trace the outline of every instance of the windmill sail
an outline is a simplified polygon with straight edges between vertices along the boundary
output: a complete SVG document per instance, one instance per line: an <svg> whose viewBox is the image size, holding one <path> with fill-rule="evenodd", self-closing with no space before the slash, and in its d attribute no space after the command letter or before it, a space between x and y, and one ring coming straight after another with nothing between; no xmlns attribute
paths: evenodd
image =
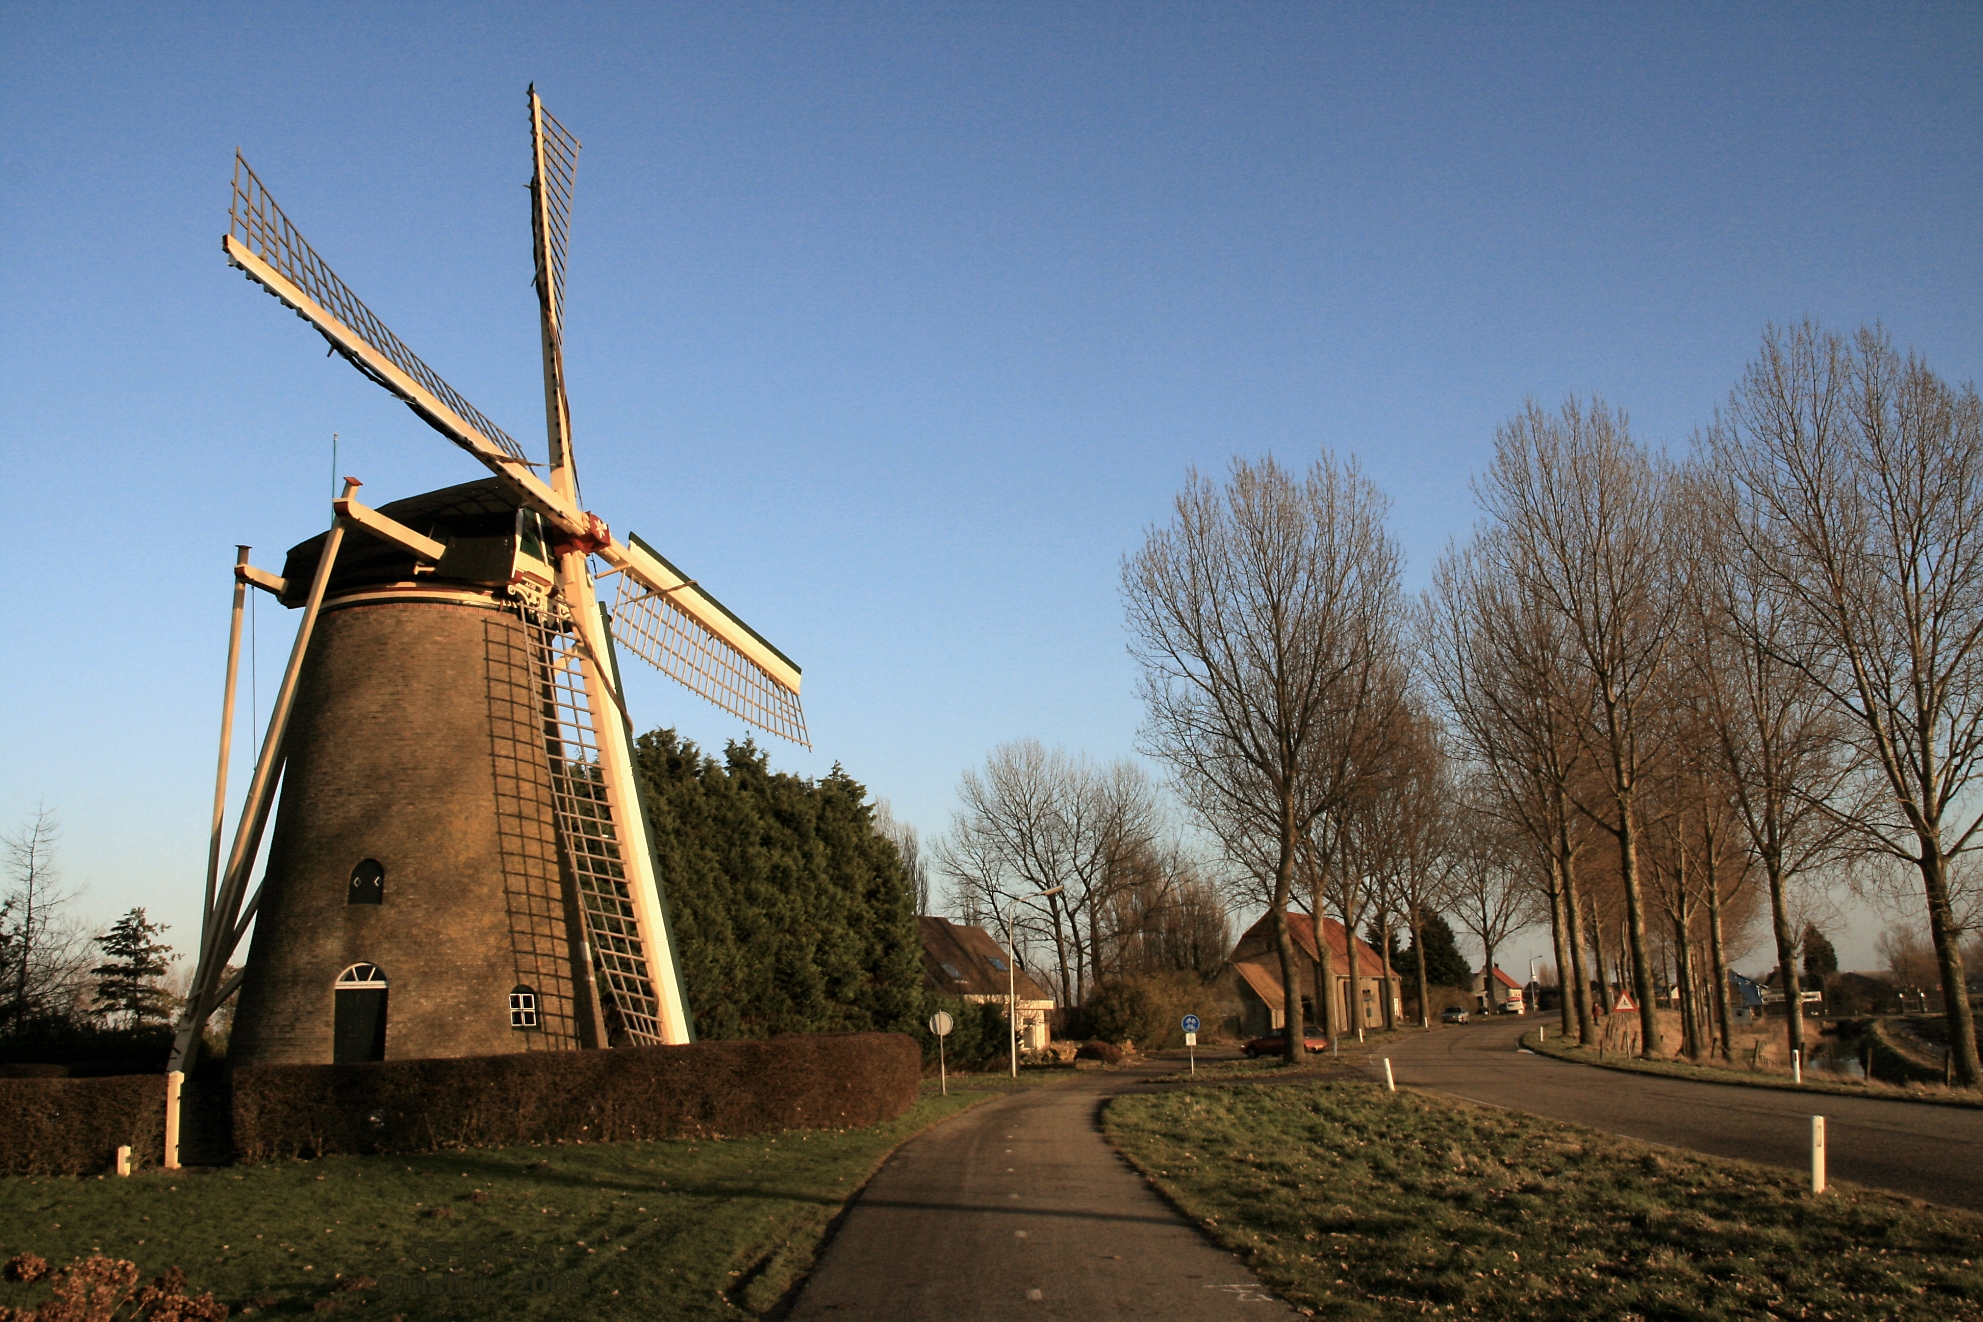
<svg viewBox="0 0 1983 1322"><path fill-rule="evenodd" d="M538 204L547 372L547 403L553 446L551 484L535 475L519 444L414 355L327 266L282 212L238 151L230 229L222 244L229 261L308 321L358 369L407 403L415 413L508 482L521 500L544 515L563 538L585 540L606 563L623 574L617 615L630 650L698 695L768 732L810 747L799 699L800 669L680 571L642 543L623 544L579 505L570 463L558 330L562 315L565 241L569 231L572 182L578 144L537 102Z"/></svg>
<svg viewBox="0 0 1983 1322"><path fill-rule="evenodd" d="M566 258L570 232L573 190L580 143L538 101L532 89L531 96L536 173L534 184L537 206L533 222L540 228L539 250L549 254L541 275L555 333L562 335Z"/></svg>
<svg viewBox="0 0 1983 1322"><path fill-rule="evenodd" d="M528 463L520 445L473 406L418 358L334 273L287 218L237 150L227 250L231 259L237 258L235 243L307 298L485 440L519 463ZM254 278L326 333L326 338L363 372L410 404L423 416L473 452L478 448L443 424L364 355L355 354L304 308L250 265L236 261Z"/></svg>
<svg viewBox="0 0 1983 1322"><path fill-rule="evenodd" d="M732 715L804 747L810 747L798 690L800 669L636 536L630 536L631 549L654 563L622 576L612 613L616 640L660 671ZM727 626L721 635L710 626L711 619Z"/></svg>

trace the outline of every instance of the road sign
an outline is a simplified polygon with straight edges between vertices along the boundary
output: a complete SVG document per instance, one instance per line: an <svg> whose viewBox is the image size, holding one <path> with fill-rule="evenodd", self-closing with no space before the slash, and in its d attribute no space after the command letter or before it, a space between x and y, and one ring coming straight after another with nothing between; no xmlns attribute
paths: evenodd
<svg viewBox="0 0 1983 1322"><path fill-rule="evenodd" d="M1194 1034L1201 1028L1200 1018L1194 1014L1187 1014L1182 1019L1181 1026L1186 1033Z"/></svg>
<svg viewBox="0 0 1983 1322"><path fill-rule="evenodd" d="M947 1036L954 1029L954 1020L947 1012L939 1010L932 1015L928 1023L931 1032L940 1038Z"/></svg>
<svg viewBox="0 0 1983 1322"><path fill-rule="evenodd" d="M1197 1035L1196 1031L1186 1031L1185 1038L1187 1047L1195 1048Z"/></svg>

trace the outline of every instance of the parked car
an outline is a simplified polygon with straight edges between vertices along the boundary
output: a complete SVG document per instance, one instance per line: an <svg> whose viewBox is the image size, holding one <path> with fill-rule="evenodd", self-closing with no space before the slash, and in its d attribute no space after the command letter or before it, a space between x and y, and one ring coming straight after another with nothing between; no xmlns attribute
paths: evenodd
<svg viewBox="0 0 1983 1322"><path fill-rule="evenodd" d="M1285 1039L1280 1031L1244 1043L1241 1049L1248 1058L1281 1055L1285 1049ZM1304 1029L1303 1044L1307 1052L1313 1054L1328 1050L1329 1042L1318 1029L1310 1026Z"/></svg>
<svg viewBox="0 0 1983 1322"><path fill-rule="evenodd" d="M1450 1007L1443 1011L1440 1017L1443 1024L1464 1024L1469 1022L1470 1016L1464 1008L1458 1007Z"/></svg>
<svg viewBox="0 0 1983 1322"><path fill-rule="evenodd" d="M1501 1003L1499 1013L1507 1015L1521 1015L1527 1012L1524 1001L1518 998L1511 998Z"/></svg>

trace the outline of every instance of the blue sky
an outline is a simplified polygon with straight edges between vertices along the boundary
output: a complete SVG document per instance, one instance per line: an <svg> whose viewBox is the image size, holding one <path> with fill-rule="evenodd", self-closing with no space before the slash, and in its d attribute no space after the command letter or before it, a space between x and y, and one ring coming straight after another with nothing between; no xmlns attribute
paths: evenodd
<svg viewBox="0 0 1983 1322"><path fill-rule="evenodd" d="M442 375L511 433L542 446L527 214L527 82L583 141L570 268L567 353L581 476L590 506L664 550L804 666L814 752L774 748L776 765L814 775L839 762L928 833L944 826L958 774L999 741L1031 735L1107 758L1132 752L1139 718L1116 592L1117 567L1193 466L1218 470L1232 454L1355 452L1391 497L1413 584L1473 518L1468 478L1523 397L1597 391L1628 411L1641 438L1678 447L1708 418L1771 320L1879 321L1953 379L1978 375L1983 308L1983 10L1970 6L699 5L695 6L33 5L5 2L0 19L0 443L9 471L0 544L18 595L2 647L0 823L47 801L66 821L66 870L101 916L141 902L191 941L204 856L233 543L267 566L326 523L332 456L380 503L480 472L221 261L232 153L238 145L324 258ZM718 748L740 728L656 676L630 682L635 715ZM265 716L294 616L259 607L260 712Z"/></svg>

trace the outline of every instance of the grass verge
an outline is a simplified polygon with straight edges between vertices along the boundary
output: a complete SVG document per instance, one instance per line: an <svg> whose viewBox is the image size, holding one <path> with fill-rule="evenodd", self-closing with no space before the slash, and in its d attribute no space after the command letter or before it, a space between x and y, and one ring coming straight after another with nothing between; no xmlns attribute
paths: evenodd
<svg viewBox="0 0 1983 1322"><path fill-rule="evenodd" d="M1846 1186L1816 1197L1783 1173L1743 1163L1691 1156L1551 1121L1349 1079L1271 1086L1198 1088L1118 1097L1105 1111L1111 1140L1177 1205L1305 1312L1338 1320L1451 1315L1538 1319L1983 1318L1983 1272L1973 1262L1983 1244L1983 1217Z"/></svg>
<svg viewBox="0 0 1983 1322"><path fill-rule="evenodd" d="M207 1290L239 1312L262 1317L330 1312L355 1319L722 1318L758 1315L775 1305L808 1269L829 1222L898 1144L949 1116L1012 1090L1054 1081L1044 1071L1016 1082L997 1075L952 1077L947 1099L928 1080L917 1103L896 1121L862 1130L790 1132L734 1138L347 1157L110 1178L19 1177L0 1182L0 1259L28 1250L59 1266L93 1251L135 1262L147 1278L180 1265L194 1294ZM0 1283L0 1305L33 1306L46 1289Z"/></svg>
<svg viewBox="0 0 1983 1322"><path fill-rule="evenodd" d="M1524 1033L1519 1043L1527 1049L1562 1060L1619 1071L1652 1074L1747 1087L1983 1109L1983 1096L1971 1090L1951 1090L1939 1084L1890 1085L1878 1082L1848 1082L1807 1076L1801 1084L1782 1074L1745 1070L1737 1066L1702 1065L1680 1060L1647 1060L1613 1053L1602 1056L1579 1045L1554 1037L1539 1039L1536 1029Z"/></svg>

